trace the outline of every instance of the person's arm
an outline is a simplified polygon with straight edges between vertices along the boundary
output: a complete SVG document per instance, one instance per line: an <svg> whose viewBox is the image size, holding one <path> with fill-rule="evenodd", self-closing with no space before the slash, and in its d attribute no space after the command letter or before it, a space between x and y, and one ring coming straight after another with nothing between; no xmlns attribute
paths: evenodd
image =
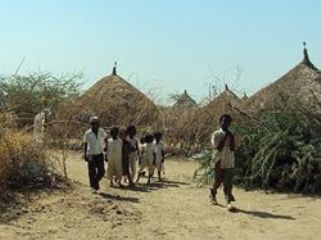
<svg viewBox="0 0 321 240"><path fill-rule="evenodd" d="M212 144L213 148L219 150L217 151L222 151L223 148L225 144L226 136L227 136L226 133L223 137L223 133L219 132L215 132L212 137Z"/></svg>
<svg viewBox="0 0 321 240"><path fill-rule="evenodd" d="M227 133L230 138L230 149L231 151L235 151L235 139L233 133L229 131L227 131Z"/></svg>
<svg viewBox="0 0 321 240"><path fill-rule="evenodd" d="M87 156L88 143L87 138L87 134L85 134L83 138L83 153L84 151L83 159L86 161L88 161Z"/></svg>
<svg viewBox="0 0 321 240"><path fill-rule="evenodd" d="M87 142L84 142L83 147L84 152L83 159L86 161L88 161L87 156L87 146L88 148Z"/></svg>
<svg viewBox="0 0 321 240"><path fill-rule="evenodd" d="M163 148L161 152L162 156L162 162L166 161L165 160L165 152Z"/></svg>

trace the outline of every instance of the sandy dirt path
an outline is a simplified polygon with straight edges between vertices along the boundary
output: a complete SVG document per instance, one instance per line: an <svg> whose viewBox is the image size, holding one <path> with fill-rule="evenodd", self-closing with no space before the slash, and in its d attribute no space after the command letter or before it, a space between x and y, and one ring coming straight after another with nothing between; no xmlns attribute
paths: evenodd
<svg viewBox="0 0 321 240"><path fill-rule="evenodd" d="M191 182L192 173L197 166L194 162L173 161L169 160L166 167L166 181L161 183L155 182L149 186L144 185L145 179L134 189L120 189L107 187L107 179L103 180L100 195L92 195L88 189L87 180L86 165L81 161L79 154L73 153L68 160L69 175L75 182L75 189L71 191L45 194L35 200L22 210L20 214L11 220L0 224L0 240L15 239L19 240L32 239L143 239L239 239L320 239L321 233L321 197L304 197L300 195L276 194L268 194L259 191L247 192L241 189L235 189L235 194L237 201L235 205L239 210L235 213L230 213L223 207L214 207L209 205L207 188L195 188ZM219 196L219 201L224 203L221 190Z"/></svg>

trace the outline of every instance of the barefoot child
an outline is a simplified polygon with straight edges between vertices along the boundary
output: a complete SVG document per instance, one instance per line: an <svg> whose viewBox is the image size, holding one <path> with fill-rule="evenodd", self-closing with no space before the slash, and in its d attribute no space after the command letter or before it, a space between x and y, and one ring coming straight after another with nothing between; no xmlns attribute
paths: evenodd
<svg viewBox="0 0 321 240"><path fill-rule="evenodd" d="M235 146L234 137L233 133L229 130L232 120L231 116L227 114L221 115L220 122L221 128L213 133L211 141L214 152L213 158L214 176L214 183L212 189L210 189L211 193L210 197L213 204L217 205L218 203L216 198L217 190L223 182L223 184L225 197L227 204L228 209L231 210L232 208L231 202L235 201L234 197L232 193L232 185L235 163L235 158L234 154Z"/></svg>
<svg viewBox="0 0 321 240"><path fill-rule="evenodd" d="M90 120L91 128L85 134L83 139L84 145L84 159L88 164L88 170L90 183L90 187L91 187L94 194L97 190L99 190L99 183L105 173L103 153L106 146L107 140L107 135L103 129L98 126L100 126L98 117L91 117Z"/></svg>
<svg viewBox="0 0 321 240"><path fill-rule="evenodd" d="M164 144L162 141L162 133L160 132L158 132L154 134L155 142L154 141L156 153L156 159L155 168L157 169L159 181L161 181L161 171L164 170L164 159L165 155L164 150Z"/></svg>
<svg viewBox="0 0 321 240"><path fill-rule="evenodd" d="M121 186L122 171L122 149L123 145L122 141L119 137L119 128L115 127L113 127L110 132L111 138L108 139L107 153L108 163L108 167L107 171L108 173L108 177L110 181L110 186L112 187L114 183L113 180L115 179L116 183L120 186Z"/></svg>
<svg viewBox="0 0 321 240"><path fill-rule="evenodd" d="M145 140L146 144L145 145L145 151L142 157L142 160L140 168L138 172L138 176L136 182L139 182L141 176L144 169L147 168L148 168L148 181L147 183L149 184L155 168L156 158L156 154L155 147L153 143L154 138L153 135L146 135Z"/></svg>
<svg viewBox="0 0 321 240"><path fill-rule="evenodd" d="M130 172L132 179L134 179L136 172L137 166L138 148L138 141L136 137L136 132L137 134L136 127L132 125L127 127L127 141L132 145L132 149L133 149L129 156L129 164Z"/></svg>
<svg viewBox="0 0 321 240"><path fill-rule="evenodd" d="M123 176L125 176L129 182L129 186L132 186L133 184L132 178L129 169L129 156L130 154L133 150L132 145L126 139L127 135L126 133L126 129L121 129L120 133L120 137L123 143L122 148L122 172Z"/></svg>

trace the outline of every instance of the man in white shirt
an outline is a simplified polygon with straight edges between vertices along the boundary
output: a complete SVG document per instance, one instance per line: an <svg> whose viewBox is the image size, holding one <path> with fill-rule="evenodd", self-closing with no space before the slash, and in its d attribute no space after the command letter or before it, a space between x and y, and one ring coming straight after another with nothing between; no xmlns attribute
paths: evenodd
<svg viewBox="0 0 321 240"><path fill-rule="evenodd" d="M88 172L89 174L90 186L95 194L99 188L99 183L105 174L105 170L103 153L106 148L107 140L107 135L103 129L99 127L100 125L98 117L91 117L90 119L91 129L87 130L85 134L83 139L84 145L84 159L88 164Z"/></svg>
<svg viewBox="0 0 321 240"><path fill-rule="evenodd" d="M213 157L214 179L214 183L212 188L210 189L211 193L210 197L213 204L217 205L218 203L216 198L217 190L223 182L225 198L227 202L229 210L232 208L231 202L236 200L232 194L232 184L234 172L235 164L235 157L234 153L235 149L235 144L234 137L233 133L229 130L232 120L231 116L227 114L223 114L220 119L221 129L214 132L211 139L211 143L213 148Z"/></svg>

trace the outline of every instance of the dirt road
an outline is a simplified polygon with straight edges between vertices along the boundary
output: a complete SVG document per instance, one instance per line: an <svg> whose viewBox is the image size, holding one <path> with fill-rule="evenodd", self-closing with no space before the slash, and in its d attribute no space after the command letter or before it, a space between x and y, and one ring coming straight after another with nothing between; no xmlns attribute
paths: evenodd
<svg viewBox="0 0 321 240"><path fill-rule="evenodd" d="M197 166L195 162L167 161L166 181L161 183L155 182L149 186L143 184L146 180L142 178L142 183L133 189L120 189L107 187L107 179L103 180L101 192L97 195L92 195L88 189L86 167L78 154L73 153L68 160L68 166L70 177L76 182L74 190L66 192L57 192L43 195L31 203L9 222L0 224L0 240L15 239L19 240L32 239L75 239L79 240L86 239L184 239L272 239L320 239L321 233L321 197L304 197L300 195L274 194L267 194L259 191L247 192L240 189L235 189L235 194L237 201L235 205L239 210L234 213L230 213L223 207L214 207L209 205L207 189L194 187L191 181L192 173ZM222 194L220 190L219 201L224 203Z"/></svg>

